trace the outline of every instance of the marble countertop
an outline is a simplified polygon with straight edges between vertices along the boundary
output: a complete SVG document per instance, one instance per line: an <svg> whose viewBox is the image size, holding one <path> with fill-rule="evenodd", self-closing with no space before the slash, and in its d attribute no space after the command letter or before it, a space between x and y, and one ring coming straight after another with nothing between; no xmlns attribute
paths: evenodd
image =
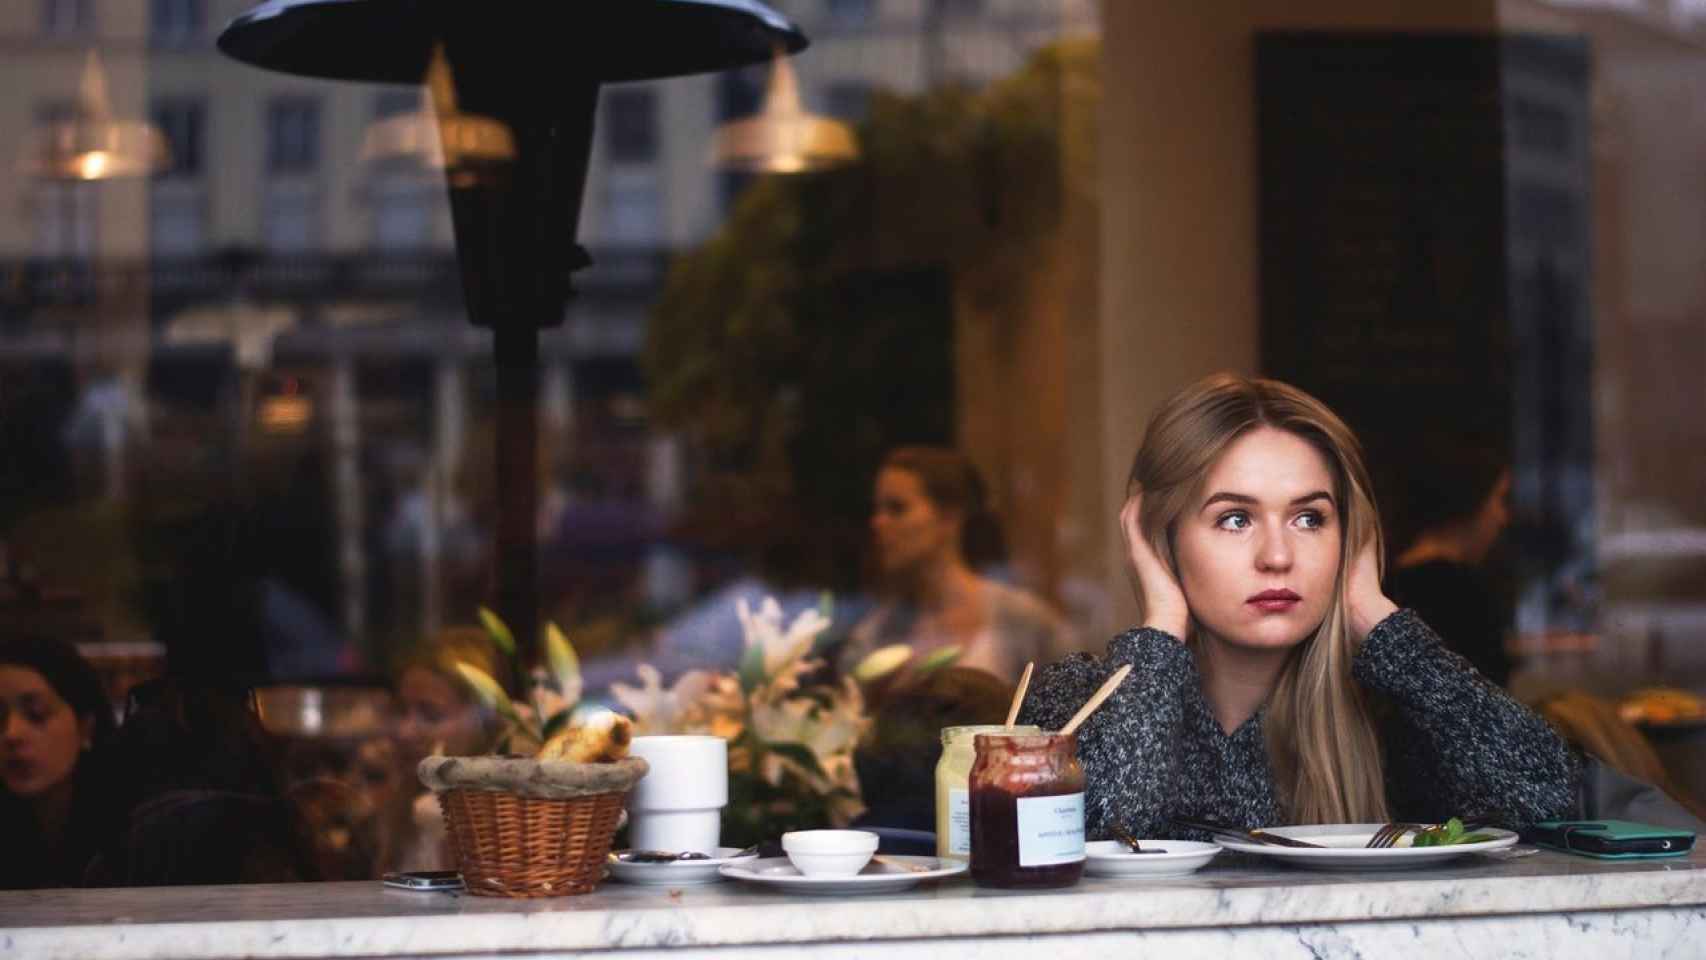
<svg viewBox="0 0 1706 960"><path fill-rule="evenodd" d="M1210 927L1218 928L1683 907L1706 904L1706 850L1670 861L1599 861L1542 851L1523 856L1475 856L1442 868L1397 872L1318 872L1267 866L1227 855L1195 875L1168 881L1088 879L1068 890L1034 892L982 890L963 878L888 895L835 898L799 897L731 883L669 889L606 884L590 895L543 900L513 900L391 890L375 882L281 885L0 892L0 957L57 958L347 957L849 942Z"/></svg>

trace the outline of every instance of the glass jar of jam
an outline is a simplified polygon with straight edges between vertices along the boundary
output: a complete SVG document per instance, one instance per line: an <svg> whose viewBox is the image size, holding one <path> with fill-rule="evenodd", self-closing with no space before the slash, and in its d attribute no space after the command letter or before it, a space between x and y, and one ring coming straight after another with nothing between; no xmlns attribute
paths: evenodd
<svg viewBox="0 0 1706 960"><path fill-rule="evenodd" d="M1080 880L1085 860L1084 795L1085 775L1076 755L1075 735L1047 734L1018 735L983 733L975 736L976 757L970 776L971 875L980 886L1008 888L1068 887Z"/></svg>
<svg viewBox="0 0 1706 960"><path fill-rule="evenodd" d="M1041 734L1040 728L1028 725L1021 725L1010 728L998 724L945 727L941 731L942 754L935 771L937 857L968 860L971 852L970 838L969 784L971 770L975 760L974 736L981 733L1008 732L1027 734Z"/></svg>

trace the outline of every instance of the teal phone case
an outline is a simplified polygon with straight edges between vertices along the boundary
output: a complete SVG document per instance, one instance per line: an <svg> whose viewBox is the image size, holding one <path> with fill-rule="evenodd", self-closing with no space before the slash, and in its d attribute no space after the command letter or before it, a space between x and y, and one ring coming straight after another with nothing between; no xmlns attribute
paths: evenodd
<svg viewBox="0 0 1706 960"><path fill-rule="evenodd" d="M1537 845L1573 854L1603 859L1643 859L1682 856L1692 849L1695 837L1693 831L1627 821L1603 820L1547 821L1534 824L1527 833Z"/></svg>

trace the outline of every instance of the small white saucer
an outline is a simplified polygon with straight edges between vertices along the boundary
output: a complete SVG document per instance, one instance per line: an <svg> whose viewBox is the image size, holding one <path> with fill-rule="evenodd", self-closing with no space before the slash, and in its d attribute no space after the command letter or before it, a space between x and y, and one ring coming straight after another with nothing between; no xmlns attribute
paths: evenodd
<svg viewBox="0 0 1706 960"><path fill-rule="evenodd" d="M858 874L847 876L803 876L785 856L741 861L721 867L722 876L803 894L857 894L891 892L907 889L922 881L940 879L965 873L969 866L961 861L921 856L884 855L881 860L873 860Z"/></svg>
<svg viewBox="0 0 1706 960"><path fill-rule="evenodd" d="M1218 844L1178 840L1154 840L1138 838L1142 849L1161 851L1156 853L1134 853L1125 844L1118 841L1093 841L1086 844L1086 873L1092 876L1120 878L1156 878L1182 876L1198 870L1222 851Z"/></svg>
<svg viewBox="0 0 1706 960"><path fill-rule="evenodd" d="M632 862L619 859L618 855L629 851L614 851L608 855L607 862L612 878L623 882L638 885L675 886L710 883L720 881L719 869L727 865L744 864L757 858L756 852L737 857L740 848L718 847L715 858L658 862Z"/></svg>

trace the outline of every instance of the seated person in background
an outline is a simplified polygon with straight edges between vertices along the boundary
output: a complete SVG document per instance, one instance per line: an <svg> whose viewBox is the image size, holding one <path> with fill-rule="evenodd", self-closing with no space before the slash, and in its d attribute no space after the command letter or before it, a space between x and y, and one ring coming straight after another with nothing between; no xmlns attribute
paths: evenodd
<svg viewBox="0 0 1706 960"><path fill-rule="evenodd" d="M983 484L971 462L956 451L932 447L903 447L889 453L876 477L871 525L881 583L877 607L856 625L837 662L845 674L870 653L885 646L905 643L921 656L944 646L960 647L955 666L985 671L1008 685L1016 683L1026 661L1047 662L1075 649L1067 623L1034 595L975 573L967 557L992 524L985 508Z"/></svg>
<svg viewBox="0 0 1706 960"><path fill-rule="evenodd" d="M126 812L114 787L110 751L115 728L113 711L95 671L70 644L48 639L20 638L0 641L0 852L0 888L13 889L83 886L89 865L114 838Z"/></svg>
<svg viewBox="0 0 1706 960"><path fill-rule="evenodd" d="M1101 659L1078 654L1038 672L1020 720L1056 730L1123 664L1135 669L1078 731L1078 752L1086 773L1087 835L1103 839L1118 825L1141 837L1193 836L1169 821L1178 815L1244 826L1444 819L1456 815L1486 815L1511 825L1552 818L1570 809L1579 779L1579 760L1545 721L1484 680L1413 612L1400 609L1380 591L1381 532L1359 443L1342 421L1317 400L1286 384L1219 373L1196 382L1165 402L1150 421L1130 475L1131 496L1121 514L1144 626L1113 638Z"/></svg>
<svg viewBox="0 0 1706 960"><path fill-rule="evenodd" d="M1459 653L1493 683L1506 687L1513 666L1504 644L1512 625L1512 608L1493 589L1481 567L1509 521L1510 471L1503 457L1482 444L1454 436L1455 443L1432 442L1419 460L1409 498L1416 534L1397 555L1385 581L1385 591L1396 603L1412 609L1439 633L1447 647Z"/></svg>
<svg viewBox="0 0 1706 960"><path fill-rule="evenodd" d="M492 751L501 725L495 713L482 705L455 668L456 663L467 663L497 678L502 674L489 638L479 627L451 627L443 630L403 662L397 673L395 701L398 714L395 735L401 785L386 814L384 869L399 870L453 869L441 816L433 794L421 787L415 771L421 759L433 755L481 755Z"/></svg>
<svg viewBox="0 0 1706 960"><path fill-rule="evenodd" d="M1639 729L1619 716L1617 708L1609 702L1581 691L1568 691L1544 698L1535 707L1560 734L1590 757L1589 768L1594 780L1573 817L1585 819L1617 819L1682 827L1706 834L1706 806L1672 778L1656 751ZM1611 771L1594 770L1599 764Z"/></svg>

